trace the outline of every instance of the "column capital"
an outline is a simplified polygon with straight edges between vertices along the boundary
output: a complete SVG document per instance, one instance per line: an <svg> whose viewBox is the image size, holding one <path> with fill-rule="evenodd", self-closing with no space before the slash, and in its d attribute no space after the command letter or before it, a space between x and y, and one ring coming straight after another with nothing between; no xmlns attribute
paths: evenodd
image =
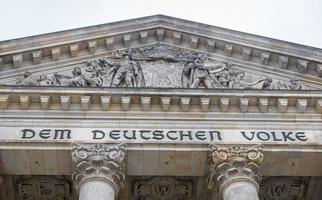
<svg viewBox="0 0 322 200"><path fill-rule="evenodd" d="M237 145L229 146L220 146L212 144L208 147L210 147L209 158L210 156L210 173L207 179L208 187L210 189L214 187L221 194L225 187L230 184L237 181L244 181L253 183L257 187L257 191L259 188L259 184L262 179L260 169L260 164L262 163L264 156L262 150L262 146L258 145L251 147L246 147Z"/></svg>
<svg viewBox="0 0 322 200"><path fill-rule="evenodd" d="M125 159L126 155L125 144L119 144L115 145L109 144L72 144L72 156L74 171L72 175L72 179L77 190L85 183L92 180L98 180L106 182L110 185L117 191L119 190L120 186L123 186L125 179Z"/></svg>

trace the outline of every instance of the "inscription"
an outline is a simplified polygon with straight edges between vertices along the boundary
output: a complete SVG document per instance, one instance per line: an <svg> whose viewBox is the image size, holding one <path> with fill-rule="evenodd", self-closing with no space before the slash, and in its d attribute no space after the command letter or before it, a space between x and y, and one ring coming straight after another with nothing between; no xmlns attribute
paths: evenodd
<svg viewBox="0 0 322 200"><path fill-rule="evenodd" d="M202 131L180 130L166 130L168 131L160 130L121 130L118 129L109 131L97 130L92 130L93 138L91 138L96 140L103 139L107 139L118 140L122 138L129 140L143 139L144 140L153 140L157 141L166 139L175 141L179 140L180 141L189 140L187 141L197 140L222 141L221 133L218 131Z"/></svg>
<svg viewBox="0 0 322 200"><path fill-rule="evenodd" d="M259 131L257 132L253 131L249 132L245 131L241 131L241 133L244 137L245 138L250 141L254 139L254 138L259 140L262 141L282 141L286 142L293 141L307 141L308 139L305 134L305 132L297 132L285 131L277 132L273 131L271 132Z"/></svg>
<svg viewBox="0 0 322 200"><path fill-rule="evenodd" d="M299 142L301 143L308 142L310 138L305 131L290 131L280 130L276 131L258 130L226 130L228 129L219 130L205 129L207 130L185 129L109 129L99 128L95 129L85 128L73 128L69 129L59 128L26 128L16 130L16 139L21 140L77 140L113 142L121 141L132 142L134 143L142 141L153 142L197 142L201 143L220 142L275 142L282 143Z"/></svg>
<svg viewBox="0 0 322 200"><path fill-rule="evenodd" d="M21 139L31 139L35 137L37 133L39 136L39 137L46 140L47 139L55 139L53 140L60 139L71 139L71 130L69 129L43 129L38 133L35 130L31 129L25 129L21 130L22 135Z"/></svg>

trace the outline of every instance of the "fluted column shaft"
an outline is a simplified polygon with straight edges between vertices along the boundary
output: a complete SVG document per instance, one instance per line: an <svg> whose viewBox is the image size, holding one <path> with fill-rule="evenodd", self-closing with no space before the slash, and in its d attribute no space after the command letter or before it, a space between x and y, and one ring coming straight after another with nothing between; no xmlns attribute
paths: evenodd
<svg viewBox="0 0 322 200"><path fill-rule="evenodd" d="M211 156L211 166L210 173L207 180L209 189L215 188L221 196L223 200L259 200L258 193L259 188L259 184L261 180L260 165L262 162L264 157L260 146L257 146L249 148L238 146L222 147L215 145L211 145L210 158Z"/></svg>
<svg viewBox="0 0 322 200"><path fill-rule="evenodd" d="M79 195L79 200L116 200L120 187L125 180L125 173L124 169L125 159L125 155L124 144L111 146L112 145L105 144L83 145L73 144L72 151L72 155L74 166L74 172L72 176L73 181L76 189Z"/></svg>

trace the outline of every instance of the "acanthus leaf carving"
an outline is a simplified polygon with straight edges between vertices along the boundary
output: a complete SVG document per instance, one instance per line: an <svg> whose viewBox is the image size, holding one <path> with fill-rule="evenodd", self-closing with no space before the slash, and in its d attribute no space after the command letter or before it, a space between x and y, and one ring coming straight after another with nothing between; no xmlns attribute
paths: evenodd
<svg viewBox="0 0 322 200"><path fill-rule="evenodd" d="M262 178L261 176L260 165L264 158L261 145L259 145L252 147L245 147L236 145L227 147L212 144L210 147L210 153L209 155L211 164L210 165L210 173L207 179L208 188L210 189L214 187L220 194L226 186L231 183L237 180L246 180L255 184L259 189L259 184Z"/></svg>
<svg viewBox="0 0 322 200"><path fill-rule="evenodd" d="M112 145L106 144L94 144L88 145L72 144L72 157L74 165L74 171L72 175L72 179L74 183L76 188L77 188L84 182L92 178L101 179L111 183L114 185L116 190L117 190L124 185L125 177L125 161L126 155L125 144Z"/></svg>

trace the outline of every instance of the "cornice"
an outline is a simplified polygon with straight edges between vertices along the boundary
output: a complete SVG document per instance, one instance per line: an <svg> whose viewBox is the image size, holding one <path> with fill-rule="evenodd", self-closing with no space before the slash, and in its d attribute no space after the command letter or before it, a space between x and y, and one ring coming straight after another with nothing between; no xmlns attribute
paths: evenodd
<svg viewBox="0 0 322 200"><path fill-rule="evenodd" d="M32 105L39 109L69 110L72 104L80 105L76 109L85 111L90 110L91 105L100 105L100 110L109 110L111 105L119 105L121 111L130 111L132 105L138 105L142 111L146 111L150 110L151 106L159 106L160 111L168 112L171 106L176 106L180 108L179 112L184 112L191 111L190 107L194 106L197 111L206 112L213 112L216 106L215 110L221 112L230 112L232 108L239 108L238 112L244 113L251 112L257 112L262 113L271 112L284 113L291 112L300 113L313 112L322 113L322 95L321 91L286 91L280 90L276 91L268 90L247 90L203 89L187 89L165 88L84 88L62 87L35 87L13 86L0 86L0 109L16 109L27 110Z"/></svg>
<svg viewBox="0 0 322 200"><path fill-rule="evenodd" d="M206 52L213 55L222 55L228 58L233 58L279 69L292 71L301 75L322 76L322 50L320 49L273 39L240 32L203 24L161 15L152 16L76 29L41 35L23 38L0 42L0 71L34 66L45 63L55 65L58 60L64 60L86 55L93 55L97 52L109 52L118 49L135 47L135 46L160 42L172 45L180 46Z"/></svg>

